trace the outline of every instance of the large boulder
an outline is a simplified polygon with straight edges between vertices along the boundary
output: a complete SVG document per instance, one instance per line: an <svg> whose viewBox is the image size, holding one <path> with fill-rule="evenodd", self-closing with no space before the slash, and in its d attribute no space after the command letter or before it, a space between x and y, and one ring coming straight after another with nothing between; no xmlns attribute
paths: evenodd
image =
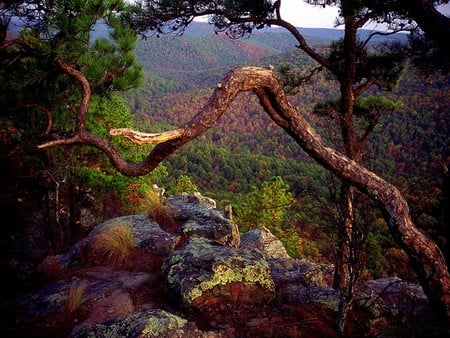
<svg viewBox="0 0 450 338"><path fill-rule="evenodd" d="M41 267L45 271L60 271L58 281L49 283L32 294L21 297L17 302L18 315L14 317L15 333L7 336L48 337L137 337L242 337L271 336L296 337L337 336L333 328L342 295L330 287L334 269L332 265L314 263L289 257L280 241L265 228L252 230L239 237L238 229L231 219L230 211L224 214L216 209L215 202L198 194L194 195L183 194L165 199L165 204L174 221L166 231L146 214L119 217L100 224L84 239L65 254L48 258ZM349 318L358 318L350 324L350 336L356 337L377 332L383 335L396 326L412 328L411 323L420 323L422 327L432 322L428 301L420 286L394 278L369 281L357 289ZM97 235L123 225L134 237L127 259L116 264L97 262L91 253ZM317 327L326 327L324 331L317 332Z"/></svg>
<svg viewBox="0 0 450 338"><path fill-rule="evenodd" d="M175 231L171 233L166 231L154 220L145 213L114 218L98 225L82 240L74 245L69 251L63 254L47 257L41 265L40 270L46 276L63 275L68 271L81 268L87 265L102 265L101 260L95 261L93 250L96 238L102 231L119 226L128 226L132 233L135 247L150 255L156 255L164 258L174 250L175 246L185 242L191 236L203 237L221 244L237 247L240 242L239 229L230 219L224 217L222 212L216 209L215 201L211 199L198 194L191 195L183 194L167 198L164 202L168 208L176 225Z"/></svg>
<svg viewBox="0 0 450 338"><path fill-rule="evenodd" d="M415 283L408 282L396 277L389 277L366 281L363 289L361 293L357 295L357 304L359 308L368 311L374 321L381 319L386 322L393 319L397 322L402 322L406 323L412 321L416 322L420 320L430 320L431 311L428 300L421 286Z"/></svg>
<svg viewBox="0 0 450 338"><path fill-rule="evenodd" d="M295 305L306 304L318 306L322 308L330 310L337 313L339 307L340 297L340 293L334 289L326 287L307 287L295 284L287 284L284 288L277 290L277 298L281 303Z"/></svg>
<svg viewBox="0 0 450 338"><path fill-rule="evenodd" d="M139 214L114 218L98 225L82 240L77 243L67 252L63 254L47 257L40 266L40 271L45 275L51 275L58 271L62 273L75 269L79 269L87 265L96 265L95 258L92 253L95 246L96 236L104 230L120 226L126 226L130 228L133 238L134 246L149 254L166 257L173 250L178 237L163 231L157 223L149 218L146 214Z"/></svg>
<svg viewBox="0 0 450 338"><path fill-rule="evenodd" d="M262 253L257 250L252 250L248 248L236 248L217 244L201 238L191 237L183 247L173 252L164 262L163 269L167 275L168 288L171 294L181 301L184 307L198 309L219 304L226 304L253 303L257 304L266 303L275 297L275 287L270 274L270 268Z"/></svg>
<svg viewBox="0 0 450 338"><path fill-rule="evenodd" d="M83 275L62 280L46 285L36 292L22 297L17 302L18 309L21 315L20 320L27 326L33 326L37 337L39 332L58 330L68 324L54 319L59 317L68 318L73 318L75 326L73 330L78 332L81 328L129 314L135 311L135 306L133 300L133 294L146 289L153 283L152 276L144 272L135 272L102 267L88 269Z"/></svg>

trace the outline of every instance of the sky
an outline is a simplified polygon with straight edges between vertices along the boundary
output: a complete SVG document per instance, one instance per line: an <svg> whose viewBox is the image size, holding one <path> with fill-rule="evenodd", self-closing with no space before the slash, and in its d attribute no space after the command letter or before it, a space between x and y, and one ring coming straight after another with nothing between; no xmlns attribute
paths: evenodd
<svg viewBox="0 0 450 338"><path fill-rule="evenodd" d="M320 6L314 6L306 4L303 0L281 0L281 18L298 27L323 28L335 28L336 17L338 16L338 7L334 6L328 6L324 8ZM440 6L439 10L446 15L450 17L450 5L443 6ZM372 24L364 28L383 29L383 27ZM343 28L342 26L336 28Z"/></svg>
<svg viewBox="0 0 450 338"><path fill-rule="evenodd" d="M338 6L328 6L324 8L320 6L314 6L306 4L303 0L281 0L281 17L286 21L298 27L325 28L335 28L334 26L338 12Z"/></svg>

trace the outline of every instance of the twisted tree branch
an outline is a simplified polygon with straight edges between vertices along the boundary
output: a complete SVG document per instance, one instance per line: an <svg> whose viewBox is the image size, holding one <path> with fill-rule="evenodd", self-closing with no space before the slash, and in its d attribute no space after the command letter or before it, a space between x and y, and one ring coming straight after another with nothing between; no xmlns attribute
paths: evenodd
<svg viewBox="0 0 450 338"><path fill-rule="evenodd" d="M416 228L411 219L407 203L397 188L335 150L328 147L307 121L288 100L281 86L272 71L265 69L253 67L234 68L215 91L206 105L187 125L180 129L180 136L157 145L149 155L149 163L154 163L167 156L180 146L203 133L221 116L238 93L242 91L252 91L256 93L263 108L275 122L294 138L303 149L318 162L381 203L389 216L390 229L394 237L409 256L412 264L430 301L439 311L442 317L447 320L450 316L450 278L444 257L437 246L420 231Z"/></svg>

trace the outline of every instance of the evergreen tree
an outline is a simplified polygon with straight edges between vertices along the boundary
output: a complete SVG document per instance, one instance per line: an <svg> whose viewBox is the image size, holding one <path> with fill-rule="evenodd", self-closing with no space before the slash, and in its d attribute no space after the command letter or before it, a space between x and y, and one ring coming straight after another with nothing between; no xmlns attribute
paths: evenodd
<svg viewBox="0 0 450 338"><path fill-rule="evenodd" d="M93 1L10 1L0 4L2 20L6 22L14 19L20 30L16 36L3 36L0 42L0 102L2 106L0 124L3 131L1 149L2 166L11 174L1 189L5 197L2 204L11 231L17 232L36 209L46 210L47 219L40 220L47 228L38 230L47 236L42 242L49 243L48 247L41 246L38 260L49 254L60 252L84 235L92 223L115 215L130 202L130 189L137 184L143 187L151 184L143 181L158 179L164 175L164 168L136 183L112 170L102 153L90 147L56 147L39 150L35 146L55 139L70 138L81 130L106 140L110 129L114 127L133 127L131 116L127 108L115 93L138 86L142 76L141 67L137 62L134 49L138 36L122 22L130 7L123 1ZM129 160L140 160L145 149L121 140L113 140L112 145L126 153ZM26 207L17 212L12 206L18 198ZM89 208L91 215L87 217L83 216L82 208ZM80 138L74 143L85 143Z"/></svg>
<svg viewBox="0 0 450 338"><path fill-rule="evenodd" d="M237 221L242 231L245 231L257 227L266 227L272 231L279 234L286 216L287 210L291 207L294 202L293 194L289 191L289 186L284 182L280 176L276 176L264 182L260 188L253 187L252 191L243 198L243 204L237 210Z"/></svg>

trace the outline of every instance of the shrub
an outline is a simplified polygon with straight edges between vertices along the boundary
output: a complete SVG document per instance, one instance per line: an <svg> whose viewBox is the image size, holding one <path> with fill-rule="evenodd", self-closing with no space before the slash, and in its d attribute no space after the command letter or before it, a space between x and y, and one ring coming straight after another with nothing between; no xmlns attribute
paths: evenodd
<svg viewBox="0 0 450 338"><path fill-rule="evenodd" d="M101 260L104 263L108 265L116 265L125 262L129 256L134 245L134 240L131 228L125 224L121 224L109 227L102 230L94 237L93 246L94 251Z"/></svg>
<svg viewBox="0 0 450 338"><path fill-rule="evenodd" d="M87 286L87 284L85 280L81 280L83 281L77 281L73 283L72 284L69 291L66 302L66 308L69 313L73 313L74 312L80 307L83 302L83 296Z"/></svg>
<svg viewBox="0 0 450 338"><path fill-rule="evenodd" d="M171 195L176 195L181 194L184 192L190 194L192 194L199 191L198 187L192 181L188 176L184 175L180 175L177 179L174 186L168 188Z"/></svg>

